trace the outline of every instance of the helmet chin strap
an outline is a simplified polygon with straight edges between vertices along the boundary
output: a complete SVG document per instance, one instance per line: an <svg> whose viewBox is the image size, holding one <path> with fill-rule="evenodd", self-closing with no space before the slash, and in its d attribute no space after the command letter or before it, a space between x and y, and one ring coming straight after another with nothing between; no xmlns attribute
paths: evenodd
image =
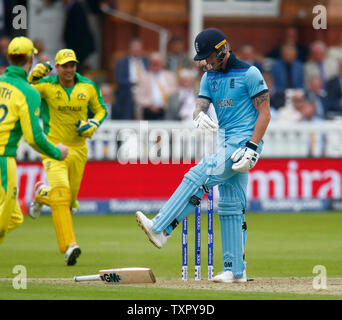
<svg viewBox="0 0 342 320"><path fill-rule="evenodd" d="M225 49L228 49L226 40L224 40L214 47L215 48L217 52L215 64L209 64L204 60L200 61L200 65L202 68L204 72L210 71L211 72L219 72L222 68L227 52L225 52ZM203 61L204 63L201 62Z"/></svg>
<svg viewBox="0 0 342 320"><path fill-rule="evenodd" d="M219 72L222 68L226 55L226 53L225 53L221 51L221 52L217 54L216 59L216 61L212 64L207 63L206 60L202 60L199 62L199 66L202 67L203 71L206 72L208 71L213 72Z"/></svg>

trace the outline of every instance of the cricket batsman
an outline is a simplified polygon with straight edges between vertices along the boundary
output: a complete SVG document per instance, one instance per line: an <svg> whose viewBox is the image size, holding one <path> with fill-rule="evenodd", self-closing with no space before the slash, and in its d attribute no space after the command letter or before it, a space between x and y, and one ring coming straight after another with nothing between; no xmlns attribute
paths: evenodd
<svg viewBox="0 0 342 320"><path fill-rule="evenodd" d="M270 120L270 108L268 88L261 74L257 68L237 59L231 50L228 39L219 29L209 28L199 33L195 40L196 55L194 60L199 62L206 72L202 75L200 89L194 114L194 122L196 127L218 132L221 142L216 153L205 157L187 172L178 188L154 218L150 220L140 210L136 214L136 219L150 240L156 247L161 248L168 240L172 232L181 221L191 213L195 211L195 207L199 205L203 196L212 187L218 184L219 192L218 212L221 228L222 250L222 263L223 271L214 277L215 282L247 282L246 265L244 257L247 227L245 218L248 171L254 167L258 160L262 149L264 135ZM210 103L214 105L218 120L218 124L207 115Z"/></svg>
<svg viewBox="0 0 342 320"><path fill-rule="evenodd" d="M27 72L31 69L33 61L34 55L38 53L31 40L25 37L16 37L9 43L8 50L8 58L10 65L6 69L4 74L0 76L0 173L1 177L0 184L0 244L4 239L5 235L10 231L22 224L23 220L23 215L17 200L18 189L17 182L16 162L15 157L22 135L27 143L37 151L49 157L58 163L61 160L65 159L68 153L68 148L59 142L56 147L51 143L46 140L39 123L39 116L41 99L39 94L36 89L32 88L27 81Z"/></svg>
<svg viewBox="0 0 342 320"><path fill-rule="evenodd" d="M54 226L60 252L64 254L66 265L70 266L75 264L82 251L76 241L71 213L71 209L76 211L78 207L77 197L80 187L87 158L86 138L91 138L106 117L107 111L100 91L95 83L76 72L77 57L74 51L70 49L61 49L56 55L55 60L57 75L53 76L47 76L51 70L51 66L47 63L40 63L36 65L30 74L28 79L40 93L42 98L41 111L45 133L49 141L53 143L62 142L69 147L69 155L64 161L59 162L48 156L42 157L42 161L47 177L49 186L45 186L42 182L37 182L35 200L31 203L29 213L32 218L39 217L42 205L50 206ZM94 115L92 119L88 119L88 107Z"/></svg>

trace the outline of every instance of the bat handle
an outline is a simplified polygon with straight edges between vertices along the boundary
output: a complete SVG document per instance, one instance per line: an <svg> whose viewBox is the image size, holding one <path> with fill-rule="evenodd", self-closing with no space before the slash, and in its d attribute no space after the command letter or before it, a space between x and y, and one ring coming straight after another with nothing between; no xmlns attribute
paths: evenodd
<svg viewBox="0 0 342 320"><path fill-rule="evenodd" d="M99 281L101 280L100 275L88 275L84 276L75 276L74 279L75 282L90 281Z"/></svg>

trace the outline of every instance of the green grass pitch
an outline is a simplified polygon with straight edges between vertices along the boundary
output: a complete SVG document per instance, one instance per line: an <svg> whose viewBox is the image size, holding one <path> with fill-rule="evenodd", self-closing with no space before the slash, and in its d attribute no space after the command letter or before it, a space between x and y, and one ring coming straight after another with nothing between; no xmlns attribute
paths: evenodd
<svg viewBox="0 0 342 320"><path fill-rule="evenodd" d="M151 267L157 279L179 279L181 275L181 225L175 230L166 246L160 250L156 248L148 241L146 236L137 225L134 215L101 215L97 216L77 215L73 217L76 236L82 252L77 264L71 267L65 266L63 254L59 253L51 216L45 215L36 220L26 217L23 225L7 235L0 248L0 300L14 299L60 299L165 300L186 300L273 299L342 299L340 294L319 293L255 292L244 290L230 290L228 285L222 290L195 289L190 287L172 288L137 286L80 284L69 281L58 281L58 279L71 279L76 275L96 274L99 269L126 267ZM341 258L342 254L342 212L276 214L247 214L247 224L248 228L246 254L248 277L254 278L305 277L314 278L313 269L315 265L323 265L327 271L328 278L342 278ZM214 265L215 273L221 270L221 241L218 215L214 217ZM14 289L13 284L14 275L13 268L17 265L25 265L28 280L26 289ZM189 278L194 278L194 216L189 216ZM205 213L202 218L202 277L207 278L207 223ZM52 278L51 282L47 281L29 281L34 278Z"/></svg>

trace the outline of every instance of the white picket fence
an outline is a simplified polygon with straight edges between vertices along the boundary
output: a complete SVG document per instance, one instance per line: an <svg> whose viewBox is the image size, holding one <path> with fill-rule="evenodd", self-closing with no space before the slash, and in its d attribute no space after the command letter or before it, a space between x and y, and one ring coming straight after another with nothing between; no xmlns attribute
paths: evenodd
<svg viewBox="0 0 342 320"><path fill-rule="evenodd" d="M88 160L117 160L123 163L138 161L143 162L151 161L157 163L161 162L165 163L181 161L186 162L192 159L200 159L206 154L214 152L217 142L216 138L202 130L194 129L192 123L168 121L117 121L105 120L91 140L87 140L89 150L88 155ZM342 120L308 123L294 123L271 121L264 138L263 158L306 158L310 157L319 158L323 157L334 158L342 157ZM40 160L40 155L23 141L18 149L17 156L18 161L35 161Z"/></svg>

